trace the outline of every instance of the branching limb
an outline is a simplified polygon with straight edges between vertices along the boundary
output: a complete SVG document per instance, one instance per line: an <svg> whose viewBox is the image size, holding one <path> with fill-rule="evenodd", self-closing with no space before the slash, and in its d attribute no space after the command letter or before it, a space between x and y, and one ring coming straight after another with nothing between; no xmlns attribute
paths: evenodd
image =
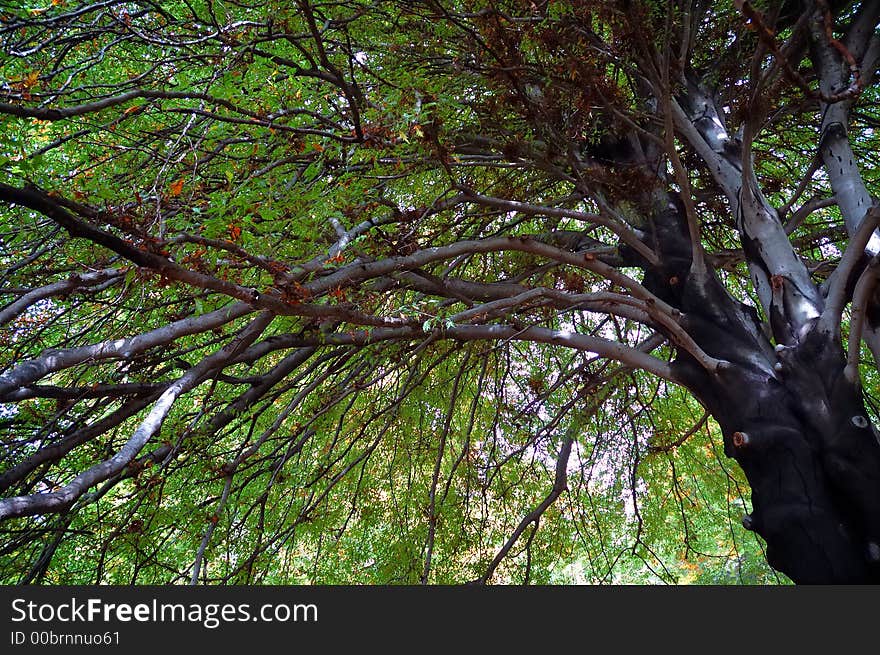
<svg viewBox="0 0 880 655"><path fill-rule="evenodd" d="M577 350L592 352L625 363L634 368L648 371L673 382L678 381L668 363L622 343L598 337L563 330L535 327L518 328L512 325L495 324L491 325L457 325L437 329L431 333L438 339L452 339L464 341L483 340L513 340L552 344ZM407 326L399 328L382 328L315 335L278 335L269 338L242 353L237 361L243 362L256 360L275 350L296 347L304 347L328 345L364 345L388 341L403 341L424 337L425 333L421 327ZM719 360L709 361L707 365L717 368L723 364Z"/></svg>
<svg viewBox="0 0 880 655"><path fill-rule="evenodd" d="M61 512L67 509L92 486L114 476L133 460L161 425L177 398L194 388L209 372L224 364L257 339L273 319L272 314L262 313L225 346L217 352L207 357L187 372L164 392L124 446L110 458L79 474L59 490L48 493L14 497L0 500L0 520L50 512Z"/></svg>
<svg viewBox="0 0 880 655"><path fill-rule="evenodd" d="M655 311L650 303L627 296L608 292L600 292L588 294L568 294L555 289L535 288L518 295L508 298L478 305L450 317L450 321L457 324L467 321L490 318L506 314L516 307L530 304L539 299L547 299L557 310L576 309L612 314L647 324L656 323L667 333L674 344L690 354L710 373L715 373L724 362L708 355L693 339L679 323L680 315L671 316Z"/></svg>
<svg viewBox="0 0 880 655"><path fill-rule="evenodd" d="M858 160L853 151L848 134L849 116L854 97L847 101L823 102L820 108L822 119L820 127L819 153L850 235L854 234L872 201L858 166ZM872 39L877 13L877 3L863 3L859 14L852 24L843 46L828 33L825 16L821 13L811 22L813 43L812 58L819 77L820 88L824 94L831 95L846 87L851 65L845 61L840 49L835 44L840 45L853 62L864 56ZM869 254L880 252L880 235L869 244Z"/></svg>
<svg viewBox="0 0 880 655"><path fill-rule="evenodd" d="M650 264L655 265L659 264L659 259L654 251L646 245L630 227L620 222L601 215L553 207L546 207L487 196L469 190L464 194L468 200L482 205L533 215L542 215L565 218L570 218L607 227L616 234L625 243L642 255Z"/></svg>
<svg viewBox="0 0 880 655"><path fill-rule="evenodd" d="M791 215L785 224L785 231L790 237L804 221L808 217L817 210L837 205L837 198L832 196L831 198L814 198L806 202L794 212Z"/></svg>
<svg viewBox="0 0 880 655"><path fill-rule="evenodd" d="M671 315L675 312L674 308L660 299L635 280L613 267L603 263L590 253L575 253L542 242L529 236L517 237L504 236L475 240L463 240L444 246L422 249L410 255L389 258L372 262L364 262L351 264L303 286L313 296L321 295L335 288L345 288L361 281L401 271L417 269L433 262L469 255L507 251L527 252L559 262L588 270L630 291L634 296L653 303L663 311Z"/></svg>
<svg viewBox="0 0 880 655"><path fill-rule="evenodd" d="M822 311L824 303L804 263L796 254L776 211L765 198L754 175L749 151L730 137L712 98L695 83L689 82L687 95L684 99L689 105L690 115L674 100L671 105L675 126L698 153L727 197L736 219L754 288L774 330L774 336L783 344L796 339ZM774 315L784 320L773 320Z"/></svg>
<svg viewBox="0 0 880 655"><path fill-rule="evenodd" d="M88 442L110 431L141 411L156 399L156 395L130 399L119 408L108 415L88 425L65 434L59 441L42 447L22 461L12 466L0 474L0 492L4 492L14 485L22 482L30 474L41 466L59 461L64 456L78 446Z"/></svg>

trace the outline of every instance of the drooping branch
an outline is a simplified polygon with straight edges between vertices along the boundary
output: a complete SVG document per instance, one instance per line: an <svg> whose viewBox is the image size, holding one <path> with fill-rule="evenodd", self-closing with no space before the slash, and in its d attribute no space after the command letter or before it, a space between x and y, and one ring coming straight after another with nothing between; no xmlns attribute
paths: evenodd
<svg viewBox="0 0 880 655"><path fill-rule="evenodd" d="M110 250L139 266L150 269L168 278L180 281L201 288L219 292L245 302L256 301L254 290L225 280L189 269L174 262L167 257L144 248L139 248L108 232L99 229L73 216L63 204L44 191L32 186L18 188L0 183L0 200L30 208L43 214L65 229L72 237L85 239ZM259 308L280 310L284 311L284 304L276 302L269 308L270 298L265 298Z"/></svg>
<svg viewBox="0 0 880 655"><path fill-rule="evenodd" d="M624 317L646 324L656 323L662 331L668 334L672 343L688 353L708 371L712 374L724 365L722 361L707 354L674 318L660 313L652 312L650 304L624 295L605 292L586 294L571 294L544 288L535 288L514 296L478 305L449 317L450 322L457 324L474 319L484 320L506 314L519 306L530 305L543 299L551 303L558 310L574 309L599 312Z"/></svg>
<svg viewBox="0 0 880 655"><path fill-rule="evenodd" d="M656 265L660 262L657 256L638 236L630 227L616 220L597 214L576 211L553 207L546 207L520 202L491 197L476 193L471 190L465 190L465 199L483 205L533 215L542 215L565 218L570 218L607 227L621 238L621 240L645 258L651 264Z"/></svg>
<svg viewBox="0 0 880 655"><path fill-rule="evenodd" d="M64 435L58 442L49 445L45 445L22 461L12 466L0 474L0 491L5 491L15 484L25 480L28 475L43 465L57 461L78 446L88 442L113 429L142 410L155 400L156 395L148 395L128 400L118 409L106 416L88 425Z"/></svg>
<svg viewBox="0 0 880 655"><path fill-rule="evenodd" d="M511 340L550 344L598 354L627 364L633 368L645 370L670 381L678 381L668 363L622 343L599 337L578 333L568 330L556 330L532 326L518 327L506 324L486 325L455 325L435 328L431 333L435 339L451 339L464 341L483 340ZM268 353L282 349L312 347L328 345L352 345L361 346L387 341L408 341L427 335L421 326L407 326L398 328L384 328L312 335L278 335L270 337L242 353L235 361L248 362L262 358ZM723 363L707 356L706 367L713 371L723 367Z"/></svg>
<svg viewBox="0 0 880 655"><path fill-rule="evenodd" d="M752 527L767 539L772 564L806 577L822 574L823 553L841 554L843 572L859 571L878 539L865 407L842 370L848 356L822 330L809 330L820 312L837 329L855 280L851 339L869 331L876 268L859 254L860 231L846 250L830 194L801 124L820 99L848 101L857 62L860 97L871 98L877 38L864 51L823 17L821 36L844 63L845 87L811 94L802 63L810 17L797 2L771 8L746 30L739 14L700 3L674 2L659 16L652 3L567 3L472 10L443 3L317 4L304 0L266 15L256 7L111 3L50 9L0 22L0 47L10 63L0 114L32 137L4 166L16 181L0 187L10 226L0 237L7 306L0 311L7 354L1 423L12 428L0 488L19 498L80 494L15 516L69 511L61 519L16 521L0 556L25 558L30 579L64 565L74 545L94 580L226 582L285 580L278 561L300 567L290 548L316 556L296 574L319 581L329 538L360 575L407 580L483 576L456 561L488 546L495 578L502 559L525 547L527 582L543 545L580 529L577 513L599 487L585 466L564 507L563 531L537 529L573 472L564 465L574 447L609 474L627 473L652 428L675 444L680 408L652 417L655 402L679 402L688 390L721 425L725 452L740 462L754 494ZM271 326L197 375L198 368L261 310L278 316ZM636 543L649 547L647 502L635 473L626 481L636 504ZM344 542L365 537L400 540L365 563ZM833 20L855 19L869 33L866 6L830 0ZM497 527L497 507L517 518L497 545L475 525ZM163 523L156 509L170 500L192 528ZM844 250L826 300L811 279L824 276ZM206 312L232 300L239 314L206 322ZM120 273L98 284L72 284L110 266ZM163 560L162 548L181 536L191 550ZM548 479L553 483L531 505L530 484ZM426 565L406 568L413 546L422 547ZM772 325L772 337L752 305L753 290ZM576 416L580 403L595 401L602 415ZM877 138L850 133L853 153ZM671 482L685 512L684 475ZM858 369L858 348L850 344L848 373ZM386 529L403 516L416 531ZM103 497L99 515L78 509ZM663 474L644 481L663 488Z"/></svg>
<svg viewBox="0 0 880 655"><path fill-rule="evenodd" d="M657 297L638 282L615 268L603 263L594 254L571 252L542 242L528 235L520 237L493 237L476 240L462 240L448 245L422 249L410 255L400 256L369 262L357 262L342 267L336 271L302 286L312 295L321 295L335 288L344 288L365 280L405 270L412 270L433 262L467 255L509 251L525 252L545 257L551 260L588 270L630 291L634 296L653 303L659 310L673 316L675 309Z"/></svg>

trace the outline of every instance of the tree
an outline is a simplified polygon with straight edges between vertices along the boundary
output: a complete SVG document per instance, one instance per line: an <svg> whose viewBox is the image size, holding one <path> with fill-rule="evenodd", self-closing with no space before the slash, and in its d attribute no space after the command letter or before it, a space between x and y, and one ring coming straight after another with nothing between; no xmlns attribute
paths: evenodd
<svg viewBox="0 0 880 655"><path fill-rule="evenodd" d="M2 578L9 582L414 582L607 580L773 581L773 568L798 583L877 582L880 577L880 444L872 395L880 346L878 193L880 3L815 0L705 2L701 0L282 2L219 0L33 0L1 12L0 239L3 353L0 370Z"/></svg>

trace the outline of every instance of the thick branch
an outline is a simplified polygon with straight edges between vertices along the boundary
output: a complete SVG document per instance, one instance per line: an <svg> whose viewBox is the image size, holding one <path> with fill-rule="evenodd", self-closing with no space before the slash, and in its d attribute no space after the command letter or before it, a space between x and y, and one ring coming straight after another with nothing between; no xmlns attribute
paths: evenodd
<svg viewBox="0 0 880 655"><path fill-rule="evenodd" d="M835 338L840 338L840 322L842 313L847 300L847 289L854 271L863 258L866 246L872 237L880 220L880 206L874 206L867 212L864 219L848 245L841 260L829 281L829 288L826 300L826 308L820 320L820 326Z"/></svg>
<svg viewBox="0 0 880 655"><path fill-rule="evenodd" d="M689 114L676 102L670 103L676 127L703 159L713 176L724 191L737 220L737 224L755 290L779 342L790 343L797 340L823 310L823 301L805 265L797 256L777 212L765 198L749 165L743 171L743 157L749 155L728 133L712 98L695 84L688 83L688 95L684 98L689 108Z"/></svg>
<svg viewBox="0 0 880 655"><path fill-rule="evenodd" d="M633 368L645 370L670 381L678 381L668 363L624 344L599 337L563 330L535 327L518 328L511 325L496 324L479 326L461 325L435 329L432 333L438 339L451 339L464 341L483 340L516 340L550 344L593 353L625 363ZM301 335L280 335L271 337L242 353L236 362L256 361L270 352L282 349L334 345L363 346L386 341L397 341L424 339L427 333L419 327L407 326L399 328L379 328L371 330L359 330L340 333Z"/></svg>
<svg viewBox="0 0 880 655"><path fill-rule="evenodd" d="M60 350L47 350L37 358L20 363L11 370L0 376L0 398L22 387L26 387L50 373L68 368L84 362L115 358L130 358L148 349L167 344L174 340L184 336L201 333L221 326L247 314L253 312L253 308L242 302L199 316L189 317L154 330L130 338L110 340L90 345Z"/></svg>
<svg viewBox="0 0 880 655"><path fill-rule="evenodd" d="M880 255L876 255L862 273L856 284L853 297L847 358L847 363L844 371L847 378L852 384L859 384L860 378L858 369L860 357L860 345L863 334L867 308L872 299L874 290L880 277Z"/></svg>

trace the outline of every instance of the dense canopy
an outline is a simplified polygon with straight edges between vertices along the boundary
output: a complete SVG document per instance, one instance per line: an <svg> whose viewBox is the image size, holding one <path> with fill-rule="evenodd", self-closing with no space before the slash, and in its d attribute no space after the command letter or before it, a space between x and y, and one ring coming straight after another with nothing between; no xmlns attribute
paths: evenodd
<svg viewBox="0 0 880 655"><path fill-rule="evenodd" d="M880 119L875 73L880 59L880 2L813 1L598 0L544 1L20 0L0 7L0 582L267 584L322 583L755 583L876 580L880 549L880 453L873 426L880 315L873 294L877 276Z"/></svg>

